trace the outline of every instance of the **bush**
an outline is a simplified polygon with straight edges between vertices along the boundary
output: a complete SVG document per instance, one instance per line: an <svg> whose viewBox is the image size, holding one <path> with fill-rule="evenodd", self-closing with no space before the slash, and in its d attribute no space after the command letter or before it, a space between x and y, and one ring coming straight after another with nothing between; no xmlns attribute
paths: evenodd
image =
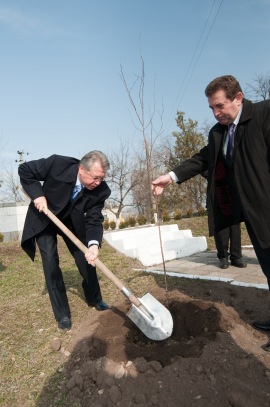
<svg viewBox="0 0 270 407"><path fill-rule="evenodd" d="M132 216L131 215L128 219L129 224L132 228L133 227L136 225L136 218Z"/></svg>
<svg viewBox="0 0 270 407"><path fill-rule="evenodd" d="M162 214L162 218L163 222L167 222L171 220L171 217L168 212L164 211Z"/></svg>
<svg viewBox="0 0 270 407"><path fill-rule="evenodd" d="M116 222L114 221L110 221L109 224L110 229L113 230L116 228Z"/></svg>
<svg viewBox="0 0 270 407"><path fill-rule="evenodd" d="M123 229L129 226L128 222L124 221L121 221L119 225L119 229Z"/></svg>
<svg viewBox="0 0 270 407"><path fill-rule="evenodd" d="M147 220L145 216L143 215L138 215L137 217L137 221L139 225L145 225Z"/></svg>
<svg viewBox="0 0 270 407"><path fill-rule="evenodd" d="M123 220L123 221L125 225L125 227L129 227L130 225L129 219L125 219L127 220Z"/></svg>
<svg viewBox="0 0 270 407"><path fill-rule="evenodd" d="M4 236L0 231L0 242L1 244L4 240Z"/></svg>
<svg viewBox="0 0 270 407"><path fill-rule="evenodd" d="M193 213L193 209L191 208L189 209L188 209L186 214L187 218L188 218L192 217Z"/></svg>
<svg viewBox="0 0 270 407"><path fill-rule="evenodd" d="M110 221L106 220L103 222L103 226L104 230L108 230L109 228L109 222Z"/></svg>
<svg viewBox="0 0 270 407"><path fill-rule="evenodd" d="M202 206L201 206L198 211L198 215L201 216L205 216L206 214L206 209Z"/></svg>
<svg viewBox="0 0 270 407"><path fill-rule="evenodd" d="M182 215L181 211L177 210L179 211L175 211L174 214L174 219L177 220L181 220L182 219Z"/></svg>

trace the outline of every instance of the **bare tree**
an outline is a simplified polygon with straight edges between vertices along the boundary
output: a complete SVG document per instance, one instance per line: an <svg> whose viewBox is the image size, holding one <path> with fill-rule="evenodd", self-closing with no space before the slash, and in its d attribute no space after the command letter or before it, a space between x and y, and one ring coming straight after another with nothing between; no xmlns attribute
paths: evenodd
<svg viewBox="0 0 270 407"><path fill-rule="evenodd" d="M122 141L121 140L119 150L115 151L110 155L108 155L110 163L110 170L106 178L108 184L112 191L111 197L107 201L106 208L116 215L117 222L117 226L119 225L121 213L124 207L132 206L132 199L131 192L136 186L139 181L139 176L136 172L137 163L136 162L136 157L130 145Z"/></svg>
<svg viewBox="0 0 270 407"><path fill-rule="evenodd" d="M0 140L0 169L1 167L0 172L0 189L3 185L3 175L4 161L4 157L3 159L2 153L6 144L3 139L1 135ZM2 193L2 190L1 191Z"/></svg>
<svg viewBox="0 0 270 407"><path fill-rule="evenodd" d="M137 167L135 173L138 177L138 182L132 192L133 198L133 204L141 215L147 213L148 198L146 192L147 185L148 179L147 169L144 157L142 155L137 157L138 166ZM157 147L152 149L151 160L151 168L154 178L158 174L166 171L165 162L165 157L169 157L168 153L168 149L169 143L164 144L160 143ZM156 196L153 199L153 212L157 211L156 204ZM153 213L151 214L153 217Z"/></svg>
<svg viewBox="0 0 270 407"><path fill-rule="evenodd" d="M248 89L247 92L250 98L255 100L253 101L257 101L269 99L270 99L270 72L263 74L258 74L256 75L254 81L253 79L254 84L247 84Z"/></svg>
<svg viewBox="0 0 270 407"><path fill-rule="evenodd" d="M146 112L145 101L145 74L143 57L141 55L141 75L135 75L135 80L132 86L128 86L125 75L124 75L122 66L120 66L121 70L120 77L123 83L129 99L133 112L135 115L135 120L133 120L134 127L141 133L143 141L145 157L144 158L146 170L144 193L146 198L146 215L149 222L151 219L153 208L153 197L151 187L153 176L152 156L155 142L162 132L163 126L162 119L163 111L160 113L156 112L155 91L154 96L153 107ZM138 86L138 103L135 102L135 98L133 95L133 91L136 85ZM158 114L160 124L158 130L155 129L154 120Z"/></svg>
<svg viewBox="0 0 270 407"><path fill-rule="evenodd" d="M132 200L133 206L137 209L138 213L142 214L146 214L148 209L149 204L148 185L149 180L147 168L145 159L140 156L137 156L137 165L135 170L133 176L137 181L134 186L132 190Z"/></svg>
<svg viewBox="0 0 270 407"><path fill-rule="evenodd" d="M6 165L1 162L2 166L0 177L1 194L0 199L1 201L10 202L23 202L27 200L21 190L20 183L18 175L17 166L15 171L11 164L8 170ZM26 161L23 155L27 155L30 153L26 153L22 150L17 152L19 158L14 161L19 164L20 164ZM1 160L1 154L0 157ZM1 143L1 138L0 141Z"/></svg>
<svg viewBox="0 0 270 407"><path fill-rule="evenodd" d="M12 167L9 169L5 169L2 174L3 181L1 189L2 189L1 194L1 200L7 202L22 202L25 200L20 188L20 183L18 175L14 173L14 171Z"/></svg>

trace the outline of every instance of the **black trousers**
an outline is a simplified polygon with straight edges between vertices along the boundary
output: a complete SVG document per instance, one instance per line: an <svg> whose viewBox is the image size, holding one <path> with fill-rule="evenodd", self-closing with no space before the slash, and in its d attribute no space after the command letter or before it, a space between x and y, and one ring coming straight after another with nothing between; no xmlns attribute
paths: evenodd
<svg viewBox="0 0 270 407"><path fill-rule="evenodd" d="M230 257L230 259L238 259L242 257L241 244L241 231L240 224L236 224L221 230L214 235L215 242L217 250L217 258L226 258Z"/></svg>
<svg viewBox="0 0 270 407"><path fill-rule="evenodd" d="M65 286L61 269L59 265L59 256L57 246L57 235L61 235L75 261L77 267L83 279L82 285L85 296L87 302L93 304L102 299L100 288L95 268L87 263L83 253L51 222L44 231L37 235L36 239L41 255L42 261L46 284L55 318L58 322L62 317L66 316L70 317L70 310Z"/></svg>
<svg viewBox="0 0 270 407"><path fill-rule="evenodd" d="M267 248L263 249L258 241L258 240L251 226L248 222L245 222L247 230L255 252L259 263L263 272L265 275L267 279L269 289L270 291L270 248Z"/></svg>

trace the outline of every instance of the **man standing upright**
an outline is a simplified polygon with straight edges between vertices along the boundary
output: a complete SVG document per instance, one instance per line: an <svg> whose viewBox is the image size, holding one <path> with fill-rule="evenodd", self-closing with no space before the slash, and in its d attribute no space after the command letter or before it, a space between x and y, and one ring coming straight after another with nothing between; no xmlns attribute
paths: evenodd
<svg viewBox="0 0 270 407"><path fill-rule="evenodd" d="M60 329L67 330L71 329L71 317L66 290L61 270L59 266L59 257L57 247L57 234L61 235L74 259L83 280L82 285L87 303L100 311L110 308L102 299L100 288L95 269L95 261L98 256L103 234L103 228L102 223L104 219L102 213L105 201L110 196L110 190L104 179L106 172L109 168L109 162L106 156L100 151L92 151L84 156L80 161L75 158L56 155L24 163L19 166L19 175L22 186L31 199L26 218L22 238L22 247L33 261L35 257L36 242L40 250L46 283L54 315ZM54 225L46 215L48 208L89 248L85 255Z"/></svg>
<svg viewBox="0 0 270 407"><path fill-rule="evenodd" d="M181 183L208 170L208 186L209 232L211 236L229 226L244 221L259 262L268 282L270 290L270 217L269 213L270 191L270 100L254 103L244 98L239 82L231 74L217 78L210 82L206 88L205 93L208 99L209 106L218 122L209 132L208 144L197 154L182 163L167 174L159 177L153 182L153 190L158 195L173 182ZM253 326L264 331L270 331L270 320L262 322L254 322Z"/></svg>

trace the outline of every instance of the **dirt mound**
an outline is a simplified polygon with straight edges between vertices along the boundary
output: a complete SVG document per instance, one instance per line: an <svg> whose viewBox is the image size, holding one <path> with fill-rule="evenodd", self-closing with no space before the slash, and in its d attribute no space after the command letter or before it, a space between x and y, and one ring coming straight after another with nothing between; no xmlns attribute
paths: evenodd
<svg viewBox="0 0 270 407"><path fill-rule="evenodd" d="M66 397L67 406L95 407L102 406L132 406L205 407L212 406L259 407L270 406L270 355L260 347L268 338L253 329L232 306L208 299L214 295L202 285L199 297L208 296L207 300L193 297L175 290L167 293L162 288L151 293L170 310L175 325L171 337L164 341L153 341L147 338L126 316L131 304L126 300L114 305L111 310L102 313L90 312L80 327L70 350L71 356L62 373L66 376L60 393ZM227 296L229 301L238 297L239 287L228 287ZM260 300L260 294L253 298L253 302ZM248 309L242 309L244 315Z"/></svg>

